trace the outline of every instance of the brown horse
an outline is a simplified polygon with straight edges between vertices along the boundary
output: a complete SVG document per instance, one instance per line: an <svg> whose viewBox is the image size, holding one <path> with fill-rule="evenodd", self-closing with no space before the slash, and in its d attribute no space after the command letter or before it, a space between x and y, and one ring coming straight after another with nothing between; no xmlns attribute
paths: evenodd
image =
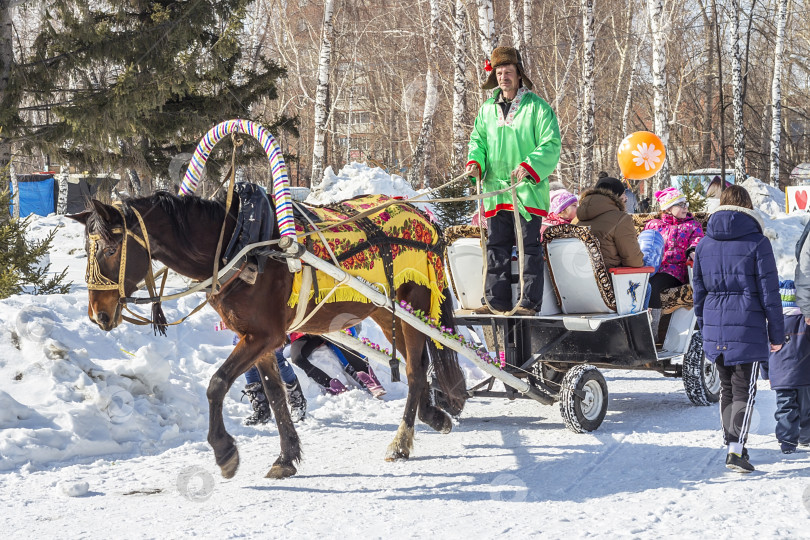
<svg viewBox="0 0 810 540"><path fill-rule="evenodd" d="M235 229L238 202L234 204L226 217L224 204L193 197L178 197L163 192L147 197L129 199L119 206L110 206L94 200L85 212L70 217L86 225L86 247L88 258L89 318L107 332L122 323L122 297L132 296L151 264L147 248L151 249L151 257L180 274L196 280L211 278L221 228L225 222L225 245ZM282 450L266 477L281 478L296 474L294 463L301 460L300 441L291 420L274 352L285 341L285 334L295 314L295 308L288 305L294 278L286 263L271 258L252 286L237 278L225 285L219 293L209 295L209 302L224 320L241 338L230 355L212 377L207 392L209 403L209 440L224 478L233 477L240 463L234 438L225 429L222 412L223 400L233 382L253 365L258 367L277 422ZM386 460L407 459L412 449L416 412L422 421L438 431L448 433L453 425L450 416L432 404L426 374L428 359L425 336L410 326L397 321L395 341L398 350L406 359L408 394L401 424L386 454ZM390 341L394 338L391 313L370 303L355 301L338 301L324 304L298 331L319 334L350 327L368 316L378 323ZM452 350L431 348L438 381L446 400L445 407L450 414L460 414L466 395L463 376ZM396 289L396 297L427 313L431 304L431 290L423 285L405 282ZM452 327L452 315L449 292L445 289L441 310L441 325ZM308 304L307 314L316 306L314 297ZM277 225L272 236L278 238Z"/></svg>

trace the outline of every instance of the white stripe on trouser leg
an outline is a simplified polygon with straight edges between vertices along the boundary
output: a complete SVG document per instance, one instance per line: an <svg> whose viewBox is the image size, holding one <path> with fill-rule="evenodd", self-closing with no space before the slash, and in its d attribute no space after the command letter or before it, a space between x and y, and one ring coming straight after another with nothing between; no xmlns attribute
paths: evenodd
<svg viewBox="0 0 810 540"><path fill-rule="evenodd" d="M750 377L748 392L748 398L739 437L739 442L744 445L746 441L753 411L756 388L756 383L758 376L758 370L759 362L754 362L753 365Z"/></svg>

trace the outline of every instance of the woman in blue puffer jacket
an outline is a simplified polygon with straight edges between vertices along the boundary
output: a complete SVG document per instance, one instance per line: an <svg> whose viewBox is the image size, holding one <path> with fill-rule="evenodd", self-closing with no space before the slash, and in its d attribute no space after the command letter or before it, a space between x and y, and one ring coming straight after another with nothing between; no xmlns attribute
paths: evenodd
<svg viewBox="0 0 810 540"><path fill-rule="evenodd" d="M785 339L778 274L771 244L763 234L763 226L745 189L739 186L731 186L724 190L718 207L709 220L705 238L697 245L693 276L694 308L703 338L703 349L709 359L716 364L721 381L721 418L725 442L728 446L726 466L743 473L755 470L749 461L745 445L753 411L759 363L768 361L769 351L779 351Z"/></svg>

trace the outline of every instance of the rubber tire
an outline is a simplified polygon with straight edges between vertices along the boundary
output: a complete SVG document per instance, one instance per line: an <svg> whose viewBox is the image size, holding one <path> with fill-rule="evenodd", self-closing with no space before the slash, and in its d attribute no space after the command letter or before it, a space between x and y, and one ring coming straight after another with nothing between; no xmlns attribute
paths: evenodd
<svg viewBox="0 0 810 540"><path fill-rule="evenodd" d="M702 335L700 331L695 331L692 336L689 347L683 361L682 378L685 391L692 404L700 406L707 406L718 403L720 398L720 384L716 366L706 358L702 344ZM707 370L713 377L710 381L715 380L716 384L711 385L715 388L710 388L706 378Z"/></svg>
<svg viewBox="0 0 810 540"><path fill-rule="evenodd" d="M608 407L608 393L607 384L601 372L594 366L586 364L573 366L565 375L561 383L561 388L559 396L559 402L561 415L567 428L576 433L591 432L597 429L603 421ZM599 407L595 415L591 411L588 418L583 410L583 400L574 392L585 393L587 387L593 389L597 386L601 394L601 399L597 396L593 404Z"/></svg>

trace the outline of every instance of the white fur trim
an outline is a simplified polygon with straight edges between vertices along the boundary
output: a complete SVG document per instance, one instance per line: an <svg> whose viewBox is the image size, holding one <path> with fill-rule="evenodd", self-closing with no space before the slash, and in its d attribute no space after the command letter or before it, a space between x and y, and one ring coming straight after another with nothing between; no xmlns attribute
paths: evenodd
<svg viewBox="0 0 810 540"><path fill-rule="evenodd" d="M762 220L757 213L753 210L747 208L741 207L734 205L721 205L714 209L713 213L720 211L735 211L739 212L744 213L755 219L759 225L762 231L764 231L764 225Z"/></svg>

